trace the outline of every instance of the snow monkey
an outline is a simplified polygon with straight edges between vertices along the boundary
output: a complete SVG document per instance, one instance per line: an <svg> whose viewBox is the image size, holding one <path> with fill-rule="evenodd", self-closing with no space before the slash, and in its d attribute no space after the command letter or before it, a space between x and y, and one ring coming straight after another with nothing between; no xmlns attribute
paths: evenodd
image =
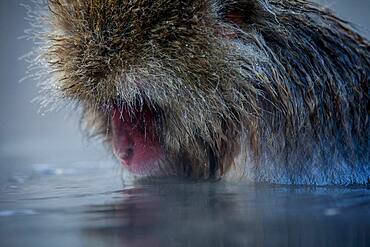
<svg viewBox="0 0 370 247"><path fill-rule="evenodd" d="M329 9L305 0L36 0L47 6L34 17L39 24L35 28L41 42L38 49L41 54L34 63L45 65L49 79L42 83L43 103L71 102L81 107L84 125L91 134L102 136L124 167L135 175L147 177L177 176L201 179L216 179L240 176L253 181L275 183L304 184L367 184L370 176L369 119L370 42L353 30L349 23L339 18Z"/></svg>

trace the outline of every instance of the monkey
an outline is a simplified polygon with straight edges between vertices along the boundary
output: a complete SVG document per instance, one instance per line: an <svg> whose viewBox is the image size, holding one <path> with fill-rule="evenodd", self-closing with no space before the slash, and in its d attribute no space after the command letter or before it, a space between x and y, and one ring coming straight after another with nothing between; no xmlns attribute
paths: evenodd
<svg viewBox="0 0 370 247"><path fill-rule="evenodd" d="M40 101L45 108L66 103L81 107L84 126L89 135L102 137L125 169L139 177L165 177L170 176L206 180L216 180L240 177L250 181L283 184L343 185L368 183L370 178L369 149L369 112L370 42L352 28L351 24L338 17L330 9L306 0L47 0L39 0L40 10L33 16L34 26L33 36L38 40L37 57L32 63L46 78L42 81Z"/></svg>

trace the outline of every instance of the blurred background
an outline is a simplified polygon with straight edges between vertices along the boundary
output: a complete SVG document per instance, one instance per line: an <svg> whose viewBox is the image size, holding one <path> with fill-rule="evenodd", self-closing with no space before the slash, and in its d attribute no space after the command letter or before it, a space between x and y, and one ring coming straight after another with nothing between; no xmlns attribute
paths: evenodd
<svg viewBox="0 0 370 247"><path fill-rule="evenodd" d="M0 0L0 7L0 128L0 164L0 177L6 177L6 173L11 172L8 167L13 167L12 164L21 165L30 164L57 163L61 165L65 163L72 163L82 161L92 161L103 160L108 158L104 148L99 142L91 142L84 138L79 128L79 120L77 114L72 112L52 112L45 115L38 113L39 105L31 102L38 94L37 82L30 79L19 81L26 76L27 62L20 58L31 51L33 45L32 41L20 38L30 26L26 18L26 10L21 4L31 4L30 0Z"/></svg>
<svg viewBox="0 0 370 247"><path fill-rule="evenodd" d="M69 162L105 160L109 157L99 142L91 142L84 138L79 128L78 115L73 113L67 113L62 111L49 113L45 115L38 114L38 105L31 102L37 95L36 81L26 80L21 83L18 82L26 75L27 63L19 58L29 52L32 48L32 42L19 38L29 26L27 20L25 20L26 12L25 8L21 6L21 2L27 4L29 0L0 0L0 7L0 125L0 156L1 164L6 163L9 168L13 164L44 163L56 162L60 165ZM341 17L352 22L360 33L370 37L370 0L325 0L320 2L335 10ZM0 165L0 178L6 176L7 171L3 171Z"/></svg>

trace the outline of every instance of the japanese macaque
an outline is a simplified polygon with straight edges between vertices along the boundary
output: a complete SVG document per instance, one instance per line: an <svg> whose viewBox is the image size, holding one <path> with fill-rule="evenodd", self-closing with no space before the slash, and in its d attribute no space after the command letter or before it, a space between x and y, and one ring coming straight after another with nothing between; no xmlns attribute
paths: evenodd
<svg viewBox="0 0 370 247"><path fill-rule="evenodd" d="M46 7L35 18L44 28L35 32L40 40L38 56L35 63L46 65L48 79L42 84L44 104L51 104L68 101L81 106L86 129L93 135L101 135L111 147L118 160L134 175L147 177L176 176L200 179L215 179L239 176L257 182L300 184L367 184L370 176L369 149L369 113L370 43L331 11L317 4L302 0L53 0L43 1Z"/></svg>

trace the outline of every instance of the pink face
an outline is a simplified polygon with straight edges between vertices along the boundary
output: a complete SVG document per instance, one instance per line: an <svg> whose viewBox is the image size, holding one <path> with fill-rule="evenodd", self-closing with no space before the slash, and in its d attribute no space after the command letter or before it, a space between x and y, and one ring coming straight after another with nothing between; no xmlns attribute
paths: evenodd
<svg viewBox="0 0 370 247"><path fill-rule="evenodd" d="M114 109L112 117L112 135L113 133L112 143L114 152L119 161L132 173L140 175L147 175L153 173L157 173L159 169L159 163L163 159L164 153L159 142L159 138L157 133L154 113L144 106L144 110L140 111L128 112L128 110Z"/></svg>

